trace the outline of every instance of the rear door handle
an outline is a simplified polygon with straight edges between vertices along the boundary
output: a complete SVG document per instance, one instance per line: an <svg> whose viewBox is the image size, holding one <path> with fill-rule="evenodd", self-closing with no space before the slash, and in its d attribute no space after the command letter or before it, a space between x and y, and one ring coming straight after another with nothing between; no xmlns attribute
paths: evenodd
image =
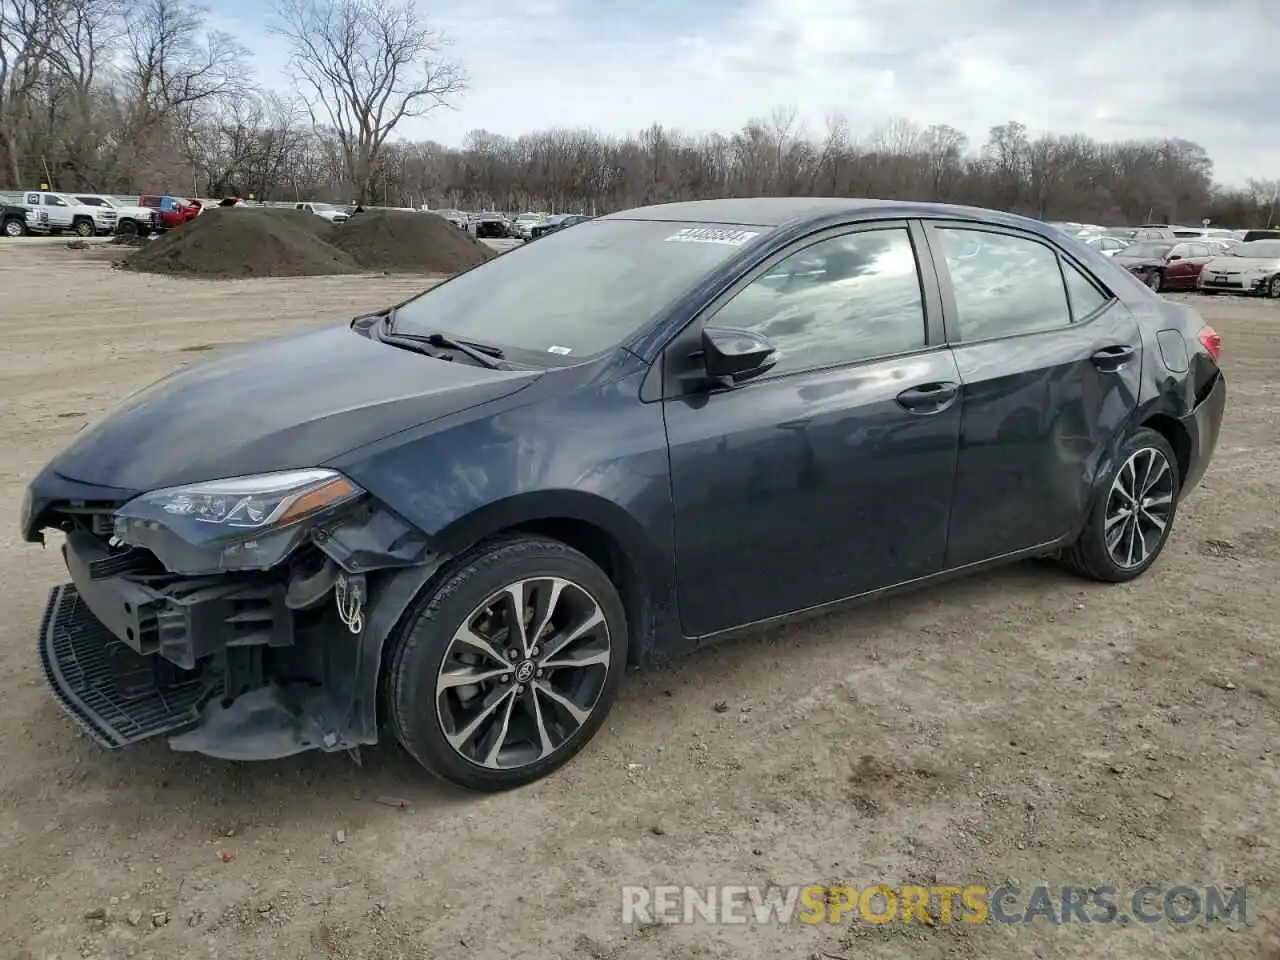
<svg viewBox="0 0 1280 960"><path fill-rule="evenodd" d="M958 395L959 385L954 382L931 382L906 389L897 395L896 400L904 408L911 412L919 414L928 414L940 412L952 403Z"/></svg>
<svg viewBox="0 0 1280 960"><path fill-rule="evenodd" d="M1117 344L1104 347L1096 351L1091 357L1092 361L1096 366L1105 371L1116 371L1135 356L1135 350L1132 346L1125 344Z"/></svg>

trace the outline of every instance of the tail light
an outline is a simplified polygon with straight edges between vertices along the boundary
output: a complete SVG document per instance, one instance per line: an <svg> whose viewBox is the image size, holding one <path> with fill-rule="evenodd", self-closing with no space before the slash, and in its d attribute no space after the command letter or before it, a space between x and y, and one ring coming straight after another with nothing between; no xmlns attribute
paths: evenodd
<svg viewBox="0 0 1280 960"><path fill-rule="evenodd" d="M1204 326L1199 333L1199 341L1204 348L1216 362L1219 358L1221 347L1221 337L1211 326Z"/></svg>

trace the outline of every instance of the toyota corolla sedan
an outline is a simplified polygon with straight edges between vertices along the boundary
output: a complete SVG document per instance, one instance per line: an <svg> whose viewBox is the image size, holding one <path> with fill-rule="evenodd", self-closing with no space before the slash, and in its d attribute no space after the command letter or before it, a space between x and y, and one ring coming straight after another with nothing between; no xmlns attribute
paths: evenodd
<svg viewBox="0 0 1280 960"><path fill-rule="evenodd" d="M1222 253L1206 262L1199 276L1198 288L1204 293L1216 293L1220 292L1252 295L1280 299L1280 239L1262 239L1239 244L1227 253Z"/></svg>
<svg viewBox="0 0 1280 960"><path fill-rule="evenodd" d="M857 200L765 198L692 202L641 208L594 219L482 264L406 301L366 315L224 352L170 374L82 432L30 482L20 522L25 540L60 539L69 581L53 587L36 638L51 693L92 738L110 749L165 735L174 749L233 759L271 759L313 749L335 753L393 738L429 771L464 787L488 792L522 785L563 765L600 730L629 665L642 665L735 633L1025 558L1050 555L1084 577L1112 583L1132 580L1154 565L1213 454L1226 399L1218 336L1192 308L1160 298L1111 260L1037 221L971 208Z"/></svg>

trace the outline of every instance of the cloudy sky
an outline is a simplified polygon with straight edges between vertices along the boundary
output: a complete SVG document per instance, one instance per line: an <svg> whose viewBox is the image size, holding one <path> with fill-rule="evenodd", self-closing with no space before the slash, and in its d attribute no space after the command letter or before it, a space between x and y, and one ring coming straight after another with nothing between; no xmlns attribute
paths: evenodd
<svg viewBox="0 0 1280 960"><path fill-rule="evenodd" d="M1220 180L1241 185L1247 177L1280 177L1280 3L1266 0L1170 0L1137 6L1120 0L608 0L419 0L419 6L453 38L452 53L468 71L471 90L450 109L404 125L403 135L457 145L476 127L507 135L553 126L584 126L615 134L638 130L656 121L689 132L730 131L781 106L794 106L816 133L831 112L844 113L856 133L895 117L955 125L980 144L990 126L1015 118L1033 131L1082 132L1101 138L1179 136L1199 142L1211 153ZM266 32L268 4L252 0L219 0L213 22L253 50L261 80L282 84L286 53Z"/></svg>

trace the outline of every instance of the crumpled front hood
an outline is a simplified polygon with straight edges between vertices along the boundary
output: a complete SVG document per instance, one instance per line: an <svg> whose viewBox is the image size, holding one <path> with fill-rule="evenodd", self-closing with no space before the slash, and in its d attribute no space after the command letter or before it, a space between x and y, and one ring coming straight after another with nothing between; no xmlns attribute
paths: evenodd
<svg viewBox="0 0 1280 960"><path fill-rule="evenodd" d="M319 465L341 453L401 431L509 394L534 381L542 371L496 371L463 362L444 361L381 343L342 325L290 335L222 353L177 371L132 396L102 420L83 430L47 468L71 480L129 491L142 491L183 483Z"/></svg>

